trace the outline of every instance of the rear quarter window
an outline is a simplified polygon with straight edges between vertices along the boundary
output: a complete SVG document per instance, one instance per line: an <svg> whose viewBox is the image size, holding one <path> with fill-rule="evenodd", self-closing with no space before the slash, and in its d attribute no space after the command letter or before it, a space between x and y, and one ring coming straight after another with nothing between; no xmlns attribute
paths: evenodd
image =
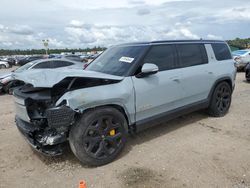
<svg viewBox="0 0 250 188"><path fill-rule="evenodd" d="M203 44L178 44L177 46L178 54L179 52L180 68L181 68L200 65L206 64L208 63L208 59L205 47Z"/></svg>
<svg viewBox="0 0 250 188"><path fill-rule="evenodd" d="M214 43L216 44L211 44L216 58L218 61L229 60L227 59L232 59L232 56L230 51L228 47L225 43Z"/></svg>
<svg viewBox="0 0 250 188"><path fill-rule="evenodd" d="M65 61L52 61L52 68L56 68L65 67L73 65L73 63Z"/></svg>

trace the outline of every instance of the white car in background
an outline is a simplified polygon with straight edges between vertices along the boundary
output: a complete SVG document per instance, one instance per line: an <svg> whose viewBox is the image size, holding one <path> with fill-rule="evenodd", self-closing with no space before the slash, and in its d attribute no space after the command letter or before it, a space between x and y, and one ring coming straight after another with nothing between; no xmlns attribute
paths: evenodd
<svg viewBox="0 0 250 188"><path fill-rule="evenodd" d="M247 49L243 50L239 50L232 52L233 57L236 63L237 70L244 70L248 63L250 63L250 49Z"/></svg>
<svg viewBox="0 0 250 188"><path fill-rule="evenodd" d="M7 68L11 67L10 66L8 62L6 61L0 61L0 69Z"/></svg>

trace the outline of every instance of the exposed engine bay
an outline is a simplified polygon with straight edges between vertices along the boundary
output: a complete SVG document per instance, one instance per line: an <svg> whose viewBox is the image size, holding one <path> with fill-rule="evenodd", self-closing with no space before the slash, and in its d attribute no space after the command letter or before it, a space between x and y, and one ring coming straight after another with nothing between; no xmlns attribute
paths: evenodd
<svg viewBox="0 0 250 188"><path fill-rule="evenodd" d="M28 83L14 90L15 103L16 107L16 123L18 128L25 136L29 142L34 148L43 153L49 155L58 155L62 154L63 150L64 144L67 140L70 128L74 123L79 114L79 112L74 109L72 109L67 105L67 101L63 100L61 103L56 105L57 100L66 93L74 90L98 86L103 85L111 84L119 82L119 80L96 78L72 77L67 77L62 80L56 84L51 88L41 87L32 87L34 86Z"/></svg>

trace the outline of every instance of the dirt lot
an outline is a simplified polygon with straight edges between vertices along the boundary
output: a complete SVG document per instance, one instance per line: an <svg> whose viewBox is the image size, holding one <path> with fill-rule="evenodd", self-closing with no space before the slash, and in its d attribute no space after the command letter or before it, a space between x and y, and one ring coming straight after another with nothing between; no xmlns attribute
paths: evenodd
<svg viewBox="0 0 250 188"><path fill-rule="evenodd" d="M106 188L127 187L155 187L224 187L243 188L250 187L250 89L250 85L244 81L244 73L239 73L237 77L237 85L233 97L233 101L229 114L222 118L213 118L209 117L203 112L199 112L188 115L158 126L141 133L134 138L130 138L126 148L120 157L112 163L98 168L92 168L80 165L72 153L68 150L63 156L55 158L48 158L34 152L29 146L16 129L14 121L14 110L12 96L0 96L0 187L77 187L80 180L85 180L88 187L102 187Z"/></svg>

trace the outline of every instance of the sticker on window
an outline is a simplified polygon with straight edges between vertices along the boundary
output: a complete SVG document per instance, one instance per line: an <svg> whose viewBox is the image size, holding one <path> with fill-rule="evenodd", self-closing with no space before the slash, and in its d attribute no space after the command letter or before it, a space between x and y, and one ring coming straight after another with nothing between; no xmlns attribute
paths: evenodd
<svg viewBox="0 0 250 188"><path fill-rule="evenodd" d="M119 61L128 63L132 63L134 59L135 58L128 57L124 57L124 56L120 58Z"/></svg>

